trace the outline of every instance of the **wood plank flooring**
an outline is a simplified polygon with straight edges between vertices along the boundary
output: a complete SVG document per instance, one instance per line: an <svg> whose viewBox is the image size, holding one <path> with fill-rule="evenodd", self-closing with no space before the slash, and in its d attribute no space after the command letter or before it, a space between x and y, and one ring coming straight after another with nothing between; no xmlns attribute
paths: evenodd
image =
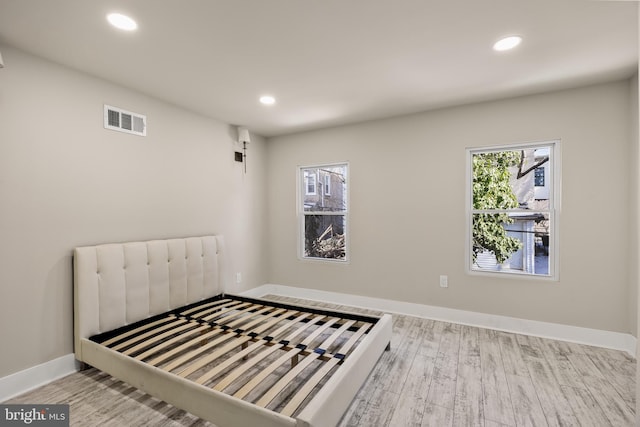
<svg viewBox="0 0 640 427"><path fill-rule="evenodd" d="M634 426L636 360L623 352L406 316L393 315L394 326L391 350L385 352L339 424L340 427L411 426L477 426L494 427L517 426ZM211 426L213 425L141 392L95 369L89 369L66 377L4 403L70 403L71 425L85 427L134 426ZM377 312L274 296L269 299L371 314Z"/></svg>

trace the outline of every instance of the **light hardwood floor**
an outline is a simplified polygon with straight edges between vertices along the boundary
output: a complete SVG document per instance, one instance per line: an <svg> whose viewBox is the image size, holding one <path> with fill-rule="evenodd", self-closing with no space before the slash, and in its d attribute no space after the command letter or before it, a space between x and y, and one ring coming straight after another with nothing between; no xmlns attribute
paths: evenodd
<svg viewBox="0 0 640 427"><path fill-rule="evenodd" d="M512 426L634 426L635 390L635 360L623 352L406 316L395 315L391 350L385 352L340 423L340 427L411 426L482 426L489 427ZM196 417L149 396L95 369L89 369L64 378L4 403L70 403L71 426L212 426ZM370 313L374 312L328 304L304 302L308 305ZM270 297L276 300L298 303L302 301L283 297Z"/></svg>

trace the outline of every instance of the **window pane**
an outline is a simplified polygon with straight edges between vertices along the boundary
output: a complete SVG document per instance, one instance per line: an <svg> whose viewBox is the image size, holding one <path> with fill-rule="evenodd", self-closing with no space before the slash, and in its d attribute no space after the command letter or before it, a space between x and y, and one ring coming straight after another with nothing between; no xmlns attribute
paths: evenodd
<svg viewBox="0 0 640 427"><path fill-rule="evenodd" d="M543 212L519 212L510 214L502 213L496 214L479 213L473 214L472 243L473 270L498 271L508 271L539 275L549 275L550 230L551 230L549 213Z"/></svg>
<svg viewBox="0 0 640 427"><path fill-rule="evenodd" d="M543 167L537 167L535 171L535 186L538 187L544 187L545 183L545 168Z"/></svg>
<svg viewBox="0 0 640 427"><path fill-rule="evenodd" d="M545 146L515 150L509 150L493 152L475 153L472 158L473 177L472 188L472 207L476 210L499 209L537 209L540 200L549 200L550 194L549 190L551 178L549 174L550 158L550 148Z"/></svg>
<svg viewBox="0 0 640 427"><path fill-rule="evenodd" d="M473 171L473 180L472 185L473 209L509 209L518 208L518 198L513 187L514 180L513 175L513 170L520 162L520 151L502 151L500 152L478 153L473 155L472 163Z"/></svg>
<svg viewBox="0 0 640 427"><path fill-rule="evenodd" d="M345 215L310 215L306 214L304 217L304 257L340 259L345 259Z"/></svg>
<svg viewBox="0 0 640 427"><path fill-rule="evenodd" d="M302 169L305 189L303 192L303 208L305 212L343 212L347 210L346 202L347 198L346 185L346 165L336 165Z"/></svg>
<svg viewBox="0 0 640 427"><path fill-rule="evenodd" d="M310 196L316 195L316 174L312 172L304 171L304 175L305 195Z"/></svg>

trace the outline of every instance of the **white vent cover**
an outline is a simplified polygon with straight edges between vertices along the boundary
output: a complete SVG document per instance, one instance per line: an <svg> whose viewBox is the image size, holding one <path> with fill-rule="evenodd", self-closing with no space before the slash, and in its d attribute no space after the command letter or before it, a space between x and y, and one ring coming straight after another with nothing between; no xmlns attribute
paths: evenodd
<svg viewBox="0 0 640 427"><path fill-rule="evenodd" d="M120 108L110 106L105 104L104 107L104 128L133 134L141 136L146 136L146 116L140 114L127 111Z"/></svg>

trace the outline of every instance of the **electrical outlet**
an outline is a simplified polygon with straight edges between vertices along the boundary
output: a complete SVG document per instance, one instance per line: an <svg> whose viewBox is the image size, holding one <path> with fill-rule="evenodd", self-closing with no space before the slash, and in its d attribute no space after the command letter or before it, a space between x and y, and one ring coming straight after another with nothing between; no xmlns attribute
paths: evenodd
<svg viewBox="0 0 640 427"><path fill-rule="evenodd" d="M449 287L448 286L448 276L444 275L440 275L439 282L440 283L440 287L445 288Z"/></svg>
<svg viewBox="0 0 640 427"><path fill-rule="evenodd" d="M239 272L237 273L236 274L236 284L240 284L242 281L242 276L240 272Z"/></svg>

